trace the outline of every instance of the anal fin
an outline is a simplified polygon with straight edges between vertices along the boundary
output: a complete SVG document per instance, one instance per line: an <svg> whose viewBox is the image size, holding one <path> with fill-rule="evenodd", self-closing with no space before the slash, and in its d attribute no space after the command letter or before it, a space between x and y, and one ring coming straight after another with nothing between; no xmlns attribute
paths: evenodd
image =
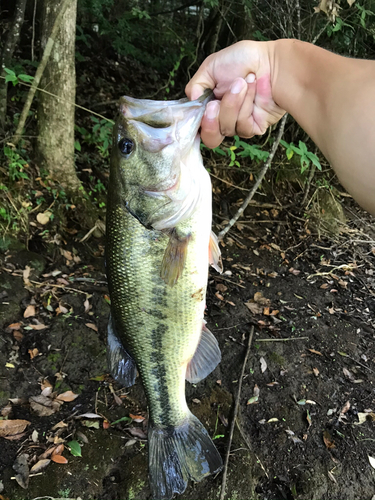
<svg viewBox="0 0 375 500"><path fill-rule="evenodd" d="M201 338L194 356L188 364L185 378L191 383L196 383L205 378L214 370L221 360L221 352L217 341L213 334L212 334L203 323Z"/></svg>
<svg viewBox="0 0 375 500"><path fill-rule="evenodd" d="M115 379L116 380L125 387L129 387L134 385L137 371L135 362L125 349L123 346L116 333L112 318L110 315L108 324L107 349L107 360L110 372Z"/></svg>
<svg viewBox="0 0 375 500"><path fill-rule="evenodd" d="M209 263L214 269L220 273L224 272L223 271L223 266L221 257L221 253L217 237L213 231L211 231L210 239L209 244Z"/></svg>
<svg viewBox="0 0 375 500"><path fill-rule="evenodd" d="M178 236L176 230L173 230L170 235L170 238L163 257L160 275L163 280L170 286L174 286L177 282L183 271L186 261L188 244L191 238L191 234L183 237Z"/></svg>

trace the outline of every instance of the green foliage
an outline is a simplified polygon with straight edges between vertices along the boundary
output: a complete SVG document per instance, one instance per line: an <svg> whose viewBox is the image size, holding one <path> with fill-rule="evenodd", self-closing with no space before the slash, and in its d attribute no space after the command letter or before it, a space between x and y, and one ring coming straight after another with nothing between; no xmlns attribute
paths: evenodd
<svg viewBox="0 0 375 500"><path fill-rule="evenodd" d="M8 68L4 68L5 73L6 71L5 81L8 82L12 82L13 86L15 86L21 82L24 82L29 84L33 81L34 77L30 75L24 74L18 74L18 75L12 70Z"/></svg>
<svg viewBox="0 0 375 500"><path fill-rule="evenodd" d="M228 148L218 147L213 149L214 152L222 156L230 156L230 161L229 166L233 166L242 167L237 158L249 158L257 163L262 161L266 161L269 155L267 151L262 150L259 145L255 144L249 144L241 139L237 136L234 136L235 144Z"/></svg>
<svg viewBox="0 0 375 500"><path fill-rule="evenodd" d="M311 161L315 165L318 170L322 170L322 168L318 158L315 154L309 151L308 150L306 145L303 141L299 141L299 147L295 146L292 142L290 144L283 140L279 141L286 149L286 155L289 161L295 153L300 157L301 173L302 173L309 168Z"/></svg>
<svg viewBox="0 0 375 500"><path fill-rule="evenodd" d="M4 146L3 153L6 159L8 166L8 173L9 179L13 182L23 179L29 179L28 175L24 171L24 169L28 164L21 156L18 151L7 146Z"/></svg>
<svg viewBox="0 0 375 500"><path fill-rule="evenodd" d="M94 116L89 117L93 123L93 126L91 132L83 127L76 127L76 130L81 134L83 139L87 144L95 146L99 152L102 158L107 158L109 155L109 147L111 143L113 123L105 119L100 119ZM75 144L76 150L81 151L81 144L76 139Z"/></svg>

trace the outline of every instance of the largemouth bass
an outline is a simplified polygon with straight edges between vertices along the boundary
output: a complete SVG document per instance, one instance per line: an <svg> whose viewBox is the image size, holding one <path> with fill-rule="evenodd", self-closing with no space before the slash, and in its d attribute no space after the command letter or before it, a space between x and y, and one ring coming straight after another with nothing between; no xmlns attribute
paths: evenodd
<svg viewBox="0 0 375 500"><path fill-rule="evenodd" d="M185 379L195 384L207 376L220 362L221 356L217 341L204 325L204 311L209 261L217 270L221 270L220 253L216 239L211 230L211 182L202 162L198 130L205 106L211 96L206 94L198 100L159 101L141 100L125 97L121 98L119 117L115 126L110 175L107 218L106 264L111 302L111 316L108 328L108 362L113 376L126 387L135 383L136 368L140 374L148 400L149 414L148 447L150 485L154 499L168 499L185 491L189 479L197 481L222 469L222 460L203 425L189 410L185 397Z"/></svg>

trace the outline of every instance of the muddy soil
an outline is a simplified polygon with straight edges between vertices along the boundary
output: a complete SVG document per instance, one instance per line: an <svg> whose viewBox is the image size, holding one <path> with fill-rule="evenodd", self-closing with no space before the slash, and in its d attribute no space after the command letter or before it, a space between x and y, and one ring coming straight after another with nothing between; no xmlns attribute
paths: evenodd
<svg viewBox="0 0 375 500"><path fill-rule="evenodd" d="M243 382L239 412L229 462L226 498L234 500L306 500L373 499L375 494L375 470L368 457L375 457L375 254L374 235L368 232L373 221L361 213L370 243L353 231L336 241L320 239L300 229L302 224L281 211L275 221L268 211L253 209L246 214L250 221L263 220L259 225L248 222L234 228L222 249L225 271L223 276L211 271L207 296L207 320L209 328L217 336L222 352L222 362L207 379L186 389L189 406L207 427L223 457L226 452L231 419L250 330L254 325L254 336ZM92 240L84 247L70 241L65 248L81 260L49 253L9 250L1 255L0 293L0 409L9 420L24 419L30 422L22 435L13 440L0 438L0 496L13 500L45 497L114 500L150 499L147 472L146 402L140 381L130 389L123 389L107 375L105 337L109 310L102 258L90 257L103 242ZM15 479L14 463L20 454L27 454L30 466L38 461L42 453L60 443L66 445L62 455L68 463L50 462L44 470L30 474L28 488L22 488ZM44 416L32 409L29 399L40 395L48 380L52 387L50 399L69 390L79 396L58 406L60 410ZM219 497L222 474L188 486L183 500L213 500ZM67 444L73 440L80 443L82 456L73 456ZM100 418L80 417L88 413L96 413ZM25 310L34 313L25 318Z"/></svg>

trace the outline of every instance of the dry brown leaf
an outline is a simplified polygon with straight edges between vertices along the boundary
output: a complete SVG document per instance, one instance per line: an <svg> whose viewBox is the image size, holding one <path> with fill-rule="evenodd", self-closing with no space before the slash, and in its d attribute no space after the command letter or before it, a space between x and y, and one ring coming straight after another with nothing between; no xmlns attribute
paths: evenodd
<svg viewBox="0 0 375 500"><path fill-rule="evenodd" d="M29 481L29 469L27 461L28 459L28 455L24 453L17 457L13 465L13 469L16 471L15 478L17 482L22 488L27 489Z"/></svg>
<svg viewBox="0 0 375 500"><path fill-rule="evenodd" d="M326 429L323 434L323 440L327 449L332 449L336 447L329 432Z"/></svg>
<svg viewBox="0 0 375 500"><path fill-rule="evenodd" d="M23 277L24 285L27 286L32 286L30 281L29 280L30 273L31 271L31 267L29 266L25 266L25 269L23 271Z"/></svg>
<svg viewBox="0 0 375 500"><path fill-rule="evenodd" d="M53 388L52 384L47 380L49 379L44 378L41 382L41 387L42 391L48 387Z"/></svg>
<svg viewBox="0 0 375 500"><path fill-rule="evenodd" d="M218 290L220 292L224 293L228 289L224 284L220 283L219 283L217 284L216 285L216 290Z"/></svg>
<svg viewBox="0 0 375 500"><path fill-rule="evenodd" d="M36 396L31 396L29 399L30 405L33 411L39 416L49 416L55 413L60 410L60 406L64 403L49 398L42 395Z"/></svg>
<svg viewBox="0 0 375 500"><path fill-rule="evenodd" d="M215 294L215 295L219 300L224 301L224 298L219 292L218 290Z"/></svg>
<svg viewBox="0 0 375 500"><path fill-rule="evenodd" d="M42 330L48 328L48 325L40 324L31 324L27 326L34 330Z"/></svg>
<svg viewBox="0 0 375 500"><path fill-rule="evenodd" d="M129 414L130 418L135 422L139 423L144 421L145 419L146 418L140 415L135 415ZM199 405L200 401L196 399L191 400L194 402L198 402Z"/></svg>
<svg viewBox="0 0 375 500"><path fill-rule="evenodd" d="M354 381L355 379L354 375L346 368L344 366L343 371L343 373L346 378L351 381Z"/></svg>
<svg viewBox="0 0 375 500"><path fill-rule="evenodd" d="M29 304L24 312L23 317L26 318L30 317L35 316L35 306L30 304L30 306Z"/></svg>
<svg viewBox="0 0 375 500"><path fill-rule="evenodd" d="M292 266L289 270L289 272L293 274L294 275L299 275L301 271L293 268Z"/></svg>
<svg viewBox="0 0 375 500"><path fill-rule="evenodd" d="M265 307L263 310L263 314L267 316L271 315L270 314L270 309L269 307Z"/></svg>
<svg viewBox="0 0 375 500"><path fill-rule="evenodd" d="M36 348L32 349L28 349L28 352L30 356L30 359L34 359L39 354L39 350Z"/></svg>
<svg viewBox="0 0 375 500"><path fill-rule="evenodd" d="M11 324L10 324L7 328L11 330L19 330L21 327L21 323L13 323Z"/></svg>
<svg viewBox="0 0 375 500"><path fill-rule="evenodd" d="M61 421L59 422L53 426L51 430L53 431L59 429L59 428L63 428L68 427L68 424L63 421Z"/></svg>
<svg viewBox="0 0 375 500"><path fill-rule="evenodd" d="M50 459L41 459L35 464L33 466L30 470L31 473L37 473L39 472L48 466L51 461Z"/></svg>
<svg viewBox="0 0 375 500"><path fill-rule="evenodd" d="M145 433L141 428L137 427L138 428L130 428L126 429L132 436L137 437L140 439L147 439L147 435Z"/></svg>
<svg viewBox="0 0 375 500"><path fill-rule="evenodd" d="M87 298L84 302L85 313L88 313L91 307L88 299Z"/></svg>
<svg viewBox="0 0 375 500"><path fill-rule="evenodd" d="M324 355L320 352L314 349L308 349L311 353L316 354L322 356Z"/></svg>
<svg viewBox="0 0 375 500"><path fill-rule="evenodd" d="M60 252L63 257L68 261L72 261L73 260L73 256L71 252L67 250L60 248Z"/></svg>
<svg viewBox="0 0 375 500"><path fill-rule="evenodd" d="M319 370L317 368L313 368L313 372L316 377L320 376L319 375Z"/></svg>
<svg viewBox="0 0 375 500"><path fill-rule="evenodd" d="M23 432L25 429L30 423L29 421L20 419L15 419L17 420L0 420L0 437L4 437L13 436L17 435Z"/></svg>
<svg viewBox="0 0 375 500"><path fill-rule="evenodd" d="M16 341L21 342L24 336L20 331L16 330L13 331L13 336Z"/></svg>
<svg viewBox="0 0 375 500"><path fill-rule="evenodd" d="M325 283L321 285L320 288L323 289L327 289L329 286L329 284L327 283Z"/></svg>
<svg viewBox="0 0 375 500"><path fill-rule="evenodd" d="M56 397L56 400L67 402L70 402L76 399L79 395L77 394L75 394L71 391L67 391L61 394Z"/></svg>
<svg viewBox="0 0 375 500"><path fill-rule="evenodd" d="M98 329L96 325L92 323L86 323L85 325L89 328L97 332L98 332Z"/></svg>
<svg viewBox="0 0 375 500"><path fill-rule="evenodd" d="M110 425L109 421L105 420L103 422L103 428L106 429L110 428L111 424Z"/></svg>
<svg viewBox="0 0 375 500"><path fill-rule="evenodd" d="M267 369L267 364L264 358L262 356L259 361L260 361L261 368L261 372L264 373Z"/></svg>
<svg viewBox="0 0 375 500"><path fill-rule="evenodd" d="M253 301L265 307L270 305L271 301L263 296L262 292L257 292L254 294Z"/></svg>
<svg viewBox="0 0 375 500"><path fill-rule="evenodd" d="M59 464L67 464L68 462L68 460L64 457L61 455L52 455L51 458L52 461Z"/></svg>
<svg viewBox="0 0 375 500"><path fill-rule="evenodd" d="M52 456L57 455L61 455L63 453L64 449L64 443L63 445L62 443L58 445L52 452Z"/></svg>
<svg viewBox="0 0 375 500"><path fill-rule="evenodd" d="M254 315L258 314L262 314L263 310L263 307L260 305L254 302L248 301L250 302L246 302L245 305Z"/></svg>
<svg viewBox="0 0 375 500"><path fill-rule="evenodd" d="M42 212L38 213L36 218L39 223L43 225L45 225L49 222L51 214L51 212L45 211L47 212Z"/></svg>

